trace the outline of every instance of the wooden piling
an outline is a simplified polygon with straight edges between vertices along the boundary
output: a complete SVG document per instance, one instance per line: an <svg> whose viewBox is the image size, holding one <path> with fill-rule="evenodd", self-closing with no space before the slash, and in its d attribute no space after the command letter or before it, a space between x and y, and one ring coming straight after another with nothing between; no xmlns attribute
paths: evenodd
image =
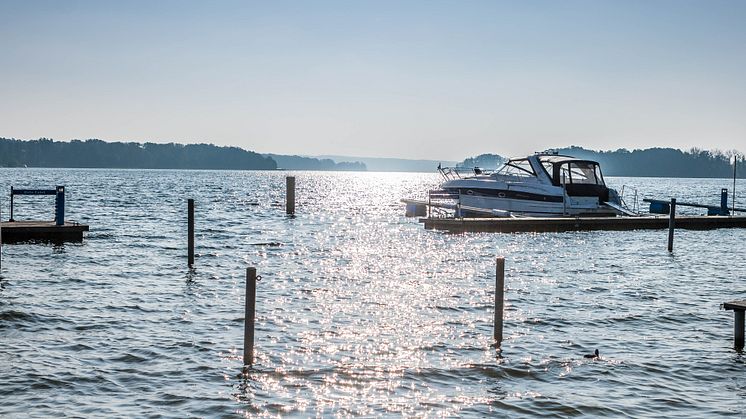
<svg viewBox="0 0 746 419"><path fill-rule="evenodd" d="M254 333L255 311L256 289L256 268L252 267L246 269L245 311L244 344L244 353L243 357L244 365L253 365L254 357Z"/></svg>
<svg viewBox="0 0 746 419"><path fill-rule="evenodd" d="M494 328L494 337L496 346L500 348L503 338L503 324L504 302L504 273L505 259L501 256L496 257L496 271L495 294Z"/></svg>
<svg viewBox="0 0 746 419"><path fill-rule="evenodd" d="M746 310L746 300L737 300L723 303L723 308L727 310L734 310L734 348L738 351L742 351L744 347L744 321Z"/></svg>
<svg viewBox="0 0 746 419"><path fill-rule="evenodd" d="M676 200L675 198L671 198L670 205L669 224L668 247L668 251L671 252L673 251L673 244L674 236L675 222Z"/></svg>
<svg viewBox="0 0 746 419"><path fill-rule="evenodd" d="M734 310L735 321L734 332L734 346L736 350L743 350L744 346L744 330L745 310Z"/></svg>
<svg viewBox="0 0 746 419"><path fill-rule="evenodd" d="M295 211L295 176L286 176L286 213L289 215L294 215Z"/></svg>
<svg viewBox="0 0 746 419"><path fill-rule="evenodd" d="M194 199L188 199L188 267L192 268L194 264Z"/></svg>

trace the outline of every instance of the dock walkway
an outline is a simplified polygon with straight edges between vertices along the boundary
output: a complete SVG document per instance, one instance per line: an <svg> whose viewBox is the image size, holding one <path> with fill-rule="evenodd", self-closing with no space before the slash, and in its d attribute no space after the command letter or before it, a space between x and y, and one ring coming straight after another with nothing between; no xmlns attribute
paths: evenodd
<svg viewBox="0 0 746 419"><path fill-rule="evenodd" d="M607 230L622 231L644 229L667 229L669 225L669 216L644 216L642 217L564 217L548 218L532 217L510 218L424 218L420 219L426 229L442 230L454 233L475 232L499 232L503 233L522 232L553 232ZM677 229L705 230L723 228L746 228L746 216L676 216L675 221Z"/></svg>

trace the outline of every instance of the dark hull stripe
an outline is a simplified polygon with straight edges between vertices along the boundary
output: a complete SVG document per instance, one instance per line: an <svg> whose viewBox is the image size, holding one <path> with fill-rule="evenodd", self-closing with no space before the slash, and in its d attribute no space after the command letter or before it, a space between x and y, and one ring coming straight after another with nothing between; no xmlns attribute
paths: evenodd
<svg viewBox="0 0 746 419"><path fill-rule="evenodd" d="M562 196L536 194L519 191L503 190L484 188L445 188L450 192L456 193L457 192L464 195L479 197L484 197L522 200L548 202L563 202Z"/></svg>

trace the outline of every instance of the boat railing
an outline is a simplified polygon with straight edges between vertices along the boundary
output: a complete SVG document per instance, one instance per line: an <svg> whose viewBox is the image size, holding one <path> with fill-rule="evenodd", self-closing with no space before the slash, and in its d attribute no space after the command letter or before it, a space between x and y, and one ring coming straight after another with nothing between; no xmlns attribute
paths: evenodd
<svg viewBox="0 0 746 419"><path fill-rule="evenodd" d="M631 210L632 212L639 213L638 190L635 188L629 188L633 190L629 193L633 196L629 197L632 201L632 206L629 205L625 196L626 189L626 185L622 185L622 187L619 196L622 205L627 208Z"/></svg>
<svg viewBox="0 0 746 419"><path fill-rule="evenodd" d="M458 209L460 205L460 194L457 192L453 192L445 190L430 190L428 193L428 217L446 217L450 210Z"/></svg>
<svg viewBox="0 0 746 419"><path fill-rule="evenodd" d="M439 165L438 170L439 172L447 182L449 180L461 179L465 177L475 176L480 175L489 175L495 171L491 169L485 169L477 167L465 167L461 166L451 167L440 167Z"/></svg>

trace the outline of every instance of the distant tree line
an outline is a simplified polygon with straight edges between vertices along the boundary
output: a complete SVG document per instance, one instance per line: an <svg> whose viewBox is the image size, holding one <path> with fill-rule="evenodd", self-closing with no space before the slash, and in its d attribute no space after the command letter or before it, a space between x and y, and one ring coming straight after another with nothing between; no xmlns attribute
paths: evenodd
<svg viewBox="0 0 746 419"><path fill-rule="evenodd" d="M573 146L553 150L560 154L597 161L601 164L604 175L611 176L650 177L682 177L705 178L733 178L733 161L735 156L737 163L737 177L746 179L746 156L733 150L725 152L717 150L711 151L694 148L688 151L683 151L671 148L654 148L630 151L626 149L620 149L613 151L600 151L588 150L581 147ZM490 168L493 162L504 158L494 154L485 154L463 160L460 166Z"/></svg>
<svg viewBox="0 0 746 419"><path fill-rule="evenodd" d="M670 148L654 148L630 151L626 149L619 149L615 151L594 151L575 146L555 150L561 154L598 161L601 165L604 174L610 176L667 177L716 178L733 178L733 157L737 158L737 174L740 179L746 177L746 161L744 155L735 151L705 150L696 148L686 151Z"/></svg>
<svg viewBox="0 0 746 419"><path fill-rule="evenodd" d="M166 144L125 142L106 142L96 139L81 141L60 142L45 138L28 141L13 139L0 138L0 167L60 167L83 168L119 168L198 169L271 170L277 168L277 163L271 158L235 147L221 147L210 144Z"/></svg>
<svg viewBox="0 0 746 419"><path fill-rule="evenodd" d="M275 160L279 168L298 170L324 170L347 171L367 171L366 164L359 162L336 162L331 159L321 159L297 156L280 155L272 154L266 155Z"/></svg>
<svg viewBox="0 0 746 419"><path fill-rule="evenodd" d="M476 167L488 169L495 169L500 167L507 160L505 157L495 154L482 154L477 156L465 159L465 160L457 165L463 167Z"/></svg>

